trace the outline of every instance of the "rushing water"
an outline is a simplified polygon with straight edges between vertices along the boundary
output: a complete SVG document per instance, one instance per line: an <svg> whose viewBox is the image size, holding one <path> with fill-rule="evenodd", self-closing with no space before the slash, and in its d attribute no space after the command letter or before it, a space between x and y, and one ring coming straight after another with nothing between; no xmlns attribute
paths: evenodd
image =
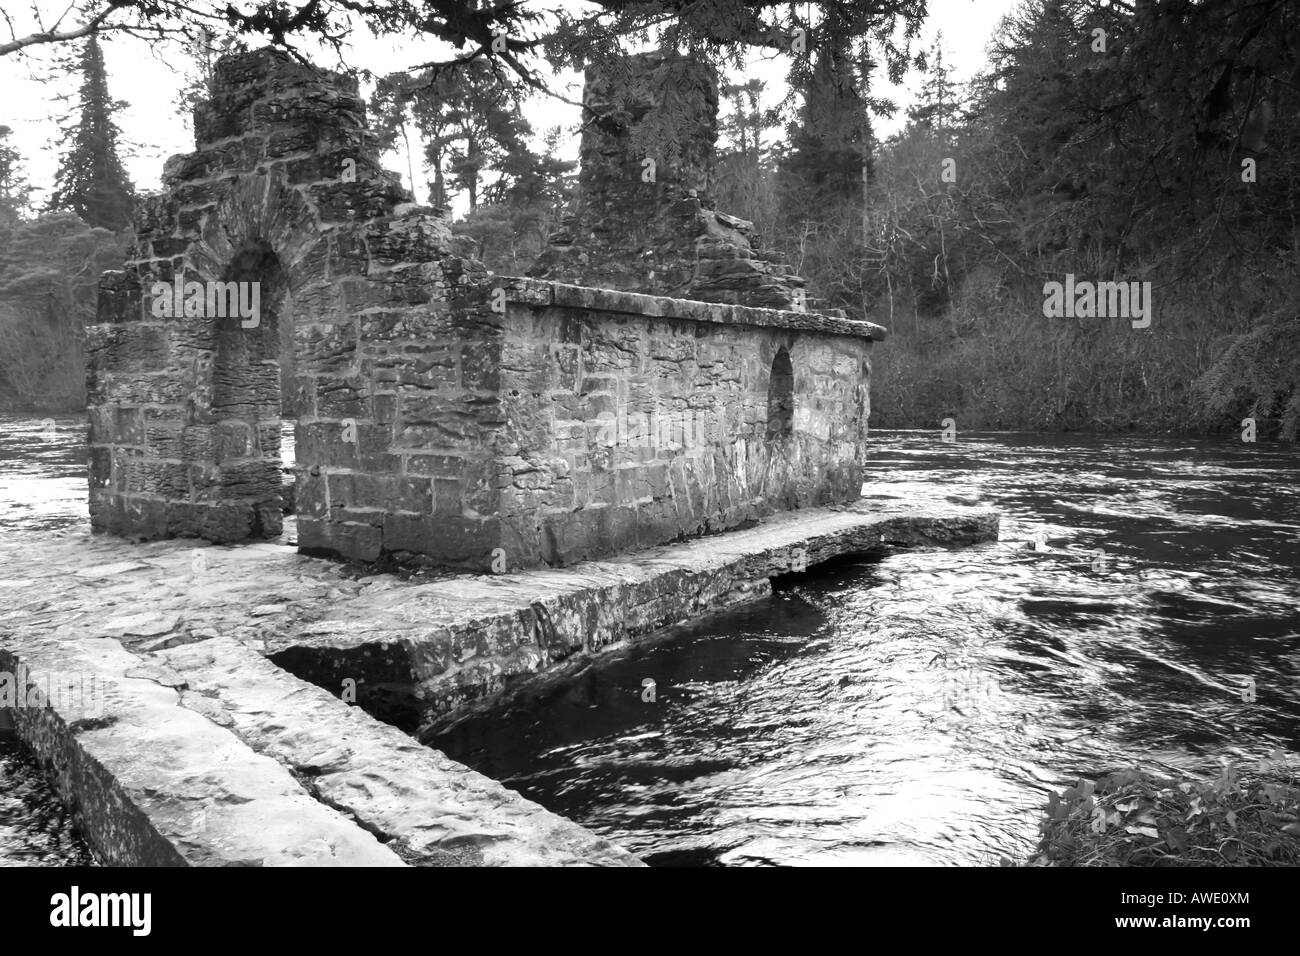
<svg viewBox="0 0 1300 956"><path fill-rule="evenodd" d="M1298 744L1300 717L1300 459L1291 447L1182 440L965 434L953 445L930 433L889 432L872 435L867 491L905 499L915 493L995 507L1003 516L1002 541L962 550L901 552L879 561L845 561L787 579L774 596L602 656L569 683L550 685L492 712L466 720L434 741L447 752L655 862L739 865L845 863L981 864L1031 850L1048 791L1126 765L1204 774L1225 758L1243 759ZM0 547L24 536L86 530L82 420L59 421L49 434L34 420L0 419ZM13 836L14 812L0 801L0 861L27 853ZM55 803L26 801L27 840L37 840ZM1048 551L1025 547L1041 531ZM0 753L0 778L13 762ZM656 681L653 702L641 685Z"/></svg>
<svg viewBox="0 0 1300 956"><path fill-rule="evenodd" d="M988 864L1004 853L1020 859L1033 849L1047 794L1075 778L1127 766L1206 774L1222 760L1261 756L1278 746L1295 750L1300 732L1300 460L1292 448L1219 442L979 434L945 445L933 434L894 432L873 434L867 492L902 498L916 492L996 507L1004 517L1001 541L964 550L898 553L879 561L848 561L801 576L767 600L681 628L599 659L570 684L527 695L504 710L472 718L432 741L448 753L659 864ZM1026 547L1042 531L1048 551ZM656 681L653 703L641 686L646 678Z"/></svg>
<svg viewBox="0 0 1300 956"><path fill-rule="evenodd" d="M20 547L24 538L88 529L86 471L84 458L85 418L37 419L0 416L0 547ZM77 834L66 811L50 789L31 755L0 725L0 866L91 865L94 861L88 848Z"/></svg>
<svg viewBox="0 0 1300 956"><path fill-rule="evenodd" d="M0 866L52 865L92 865L94 861L89 849L76 833L65 810L51 792L35 762L12 736L0 732Z"/></svg>

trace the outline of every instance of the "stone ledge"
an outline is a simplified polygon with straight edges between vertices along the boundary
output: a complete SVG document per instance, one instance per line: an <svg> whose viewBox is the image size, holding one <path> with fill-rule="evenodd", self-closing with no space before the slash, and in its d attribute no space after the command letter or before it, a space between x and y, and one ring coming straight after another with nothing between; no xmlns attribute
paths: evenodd
<svg viewBox="0 0 1300 956"><path fill-rule="evenodd" d="M187 705L196 693L221 706L230 719L232 730L258 752L272 757L305 780L317 799L349 815L413 865L530 866L592 865L637 866L640 861L624 850L396 730L321 689L285 673L255 651L226 637L161 652L157 655L188 682Z"/></svg>
<svg viewBox="0 0 1300 956"><path fill-rule="evenodd" d="M532 308L560 307L711 323L780 328L848 336L883 342L888 331L880 325L814 312L800 312L716 303L573 285L547 280L524 277L494 276L495 281L506 291L506 301L526 305Z"/></svg>
<svg viewBox="0 0 1300 956"><path fill-rule="evenodd" d="M0 671L87 675L105 686L104 706L89 713L68 707L14 710L21 738L39 757L100 859L111 865L639 865L631 854L418 742L322 689L287 674L262 656L266 637L309 608L345 604L361 590L402 588L402 582L386 573L357 582L343 565L304 557L285 545L258 544L225 549L176 540L138 546L96 536L0 546L0 587L11 600L0 606Z"/></svg>
<svg viewBox="0 0 1300 956"><path fill-rule="evenodd" d="M38 687L44 674L79 676L82 696L88 686L92 697L52 695L49 707L17 707L10 710L18 735L34 753L65 804L72 808L76 824L103 862L114 866L259 865L402 866L403 860L352 821L312 798L280 763L257 754L228 730L199 712L181 707L176 676L144 662L111 638L62 638L58 635L26 639L4 629L0 669L13 674L26 667Z"/></svg>
<svg viewBox="0 0 1300 956"><path fill-rule="evenodd" d="M774 515L757 526L560 568L468 577L367 592L316 619L278 632L268 643L267 651L281 667L331 690L349 677L358 681L359 703L381 718L423 734L469 702L494 695L516 679L542 671L576 653L592 651L770 593L770 578L848 554L883 553L894 547L962 545L997 539L999 518L993 512L951 505L913 505L896 502L860 501L847 507L806 509Z"/></svg>

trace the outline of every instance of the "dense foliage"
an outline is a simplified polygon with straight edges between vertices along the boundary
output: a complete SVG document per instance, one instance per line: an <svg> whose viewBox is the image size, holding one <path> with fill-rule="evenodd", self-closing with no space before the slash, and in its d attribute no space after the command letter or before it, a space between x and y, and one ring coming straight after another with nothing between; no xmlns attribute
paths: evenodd
<svg viewBox="0 0 1300 956"><path fill-rule="evenodd" d="M1132 770L1113 773L1097 781L1082 780L1060 794L1052 793L1033 864L1055 866L1294 866L1300 863L1300 789L1296 759L1280 751L1270 757L1242 767L1226 765L1214 780L1174 780Z"/></svg>
<svg viewBox="0 0 1300 956"><path fill-rule="evenodd" d="M98 277L104 270L121 267L127 239L106 229L90 227L73 213L56 212L6 228L0 226L0 405L18 409L49 411L71 411L84 407L84 327L94 316Z"/></svg>
<svg viewBox="0 0 1300 956"><path fill-rule="evenodd" d="M990 71L955 99L939 56L932 54L919 101L904 132L879 148L864 202L850 210L814 206L783 221L776 234L829 303L883 322L897 334L878 354L875 411L881 425L932 425L951 414L967 427L1102 429L1237 428L1242 417L1256 417L1261 433L1294 439L1300 420L1300 374L1290 342L1296 331L1300 112L1300 10L1279 0L1248 4L1217 0L1103 6L1074 0L1032 0L1004 23L994 44ZM1139 331L1114 318L1047 319L1043 316L1044 284L1069 275L1092 280L1152 282L1154 313L1151 329Z"/></svg>

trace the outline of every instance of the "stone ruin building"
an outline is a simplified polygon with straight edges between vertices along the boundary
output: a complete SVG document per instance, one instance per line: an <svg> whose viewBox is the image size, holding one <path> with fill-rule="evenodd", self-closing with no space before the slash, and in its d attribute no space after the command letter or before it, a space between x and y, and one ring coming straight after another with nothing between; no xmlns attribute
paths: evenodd
<svg viewBox="0 0 1300 956"><path fill-rule="evenodd" d="M281 419L296 420L296 529L301 552L371 562L391 559L486 571L568 563L731 528L781 510L848 501L859 497L868 413L869 352L884 330L831 313L800 311L802 281L777 257L754 247L751 224L714 211L709 205L717 111L717 80L709 69L677 55L630 56L617 77L588 70L586 99L598 117L583 130L578 200L529 277L492 275L454 235L442 211L415 205L395 174L382 170L355 80L299 64L278 51L262 50L220 60L211 99L195 113L196 151L167 161L163 192L143 198L136 214L137 241L125 269L102 276L96 324L88 330L90 509L94 529L142 539L195 536L220 544L281 534ZM153 291L180 282L259 282L261 305L256 325L198 308L159 318ZM668 87L688 107L676 150L646 179L634 135Z"/></svg>

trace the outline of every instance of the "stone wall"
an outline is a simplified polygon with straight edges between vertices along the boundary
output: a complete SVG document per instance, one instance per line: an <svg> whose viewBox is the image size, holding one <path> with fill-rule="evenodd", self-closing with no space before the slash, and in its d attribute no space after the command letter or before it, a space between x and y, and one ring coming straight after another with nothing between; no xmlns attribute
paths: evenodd
<svg viewBox="0 0 1300 956"><path fill-rule="evenodd" d="M557 565L735 527L778 511L855 499L860 495L868 413L870 326L829 317L668 299L545 283L514 283L502 351L500 388L507 422L497 443L503 548L512 563ZM781 381L781 366L794 373Z"/></svg>

